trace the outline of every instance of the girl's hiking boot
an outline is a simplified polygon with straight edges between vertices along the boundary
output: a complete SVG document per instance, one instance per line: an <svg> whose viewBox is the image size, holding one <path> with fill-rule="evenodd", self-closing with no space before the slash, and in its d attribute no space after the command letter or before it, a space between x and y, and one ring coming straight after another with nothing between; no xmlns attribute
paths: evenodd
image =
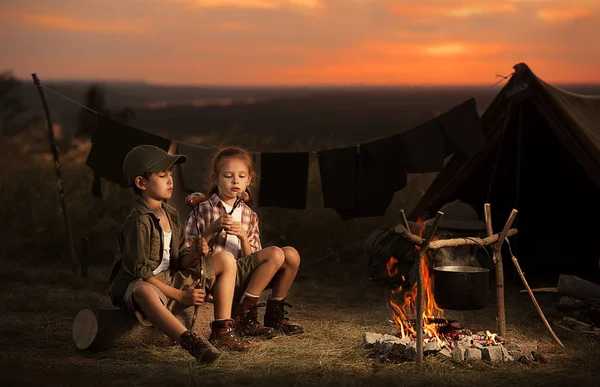
<svg viewBox="0 0 600 387"><path fill-rule="evenodd" d="M294 307L283 300L277 301L269 298L266 306L266 310L264 318L264 326L273 328L287 335L292 335L304 333L304 329L302 325L290 322L288 318L284 316L289 313L285 310L285 306L290 307Z"/></svg>
<svg viewBox="0 0 600 387"><path fill-rule="evenodd" d="M258 346L260 344L242 340L235 332L235 323L233 319L228 319L224 320L216 320L210 323L212 331L209 338L210 342L217 347L221 348L223 347L230 350L237 351L244 351Z"/></svg>
<svg viewBox="0 0 600 387"><path fill-rule="evenodd" d="M241 303L234 303L233 307L232 316L235 320L236 324L236 333L242 337L255 336L259 336L267 339L271 339L276 335L276 331L271 327L264 327L258 320L258 308L267 305L263 303L258 304L258 298L254 297L244 297Z"/></svg>
<svg viewBox="0 0 600 387"><path fill-rule="evenodd" d="M183 333L180 338L181 339L179 344L193 356L194 356L197 362L204 364L212 363L220 357L220 352L208 341L200 334L194 331L193 332L188 330Z"/></svg>

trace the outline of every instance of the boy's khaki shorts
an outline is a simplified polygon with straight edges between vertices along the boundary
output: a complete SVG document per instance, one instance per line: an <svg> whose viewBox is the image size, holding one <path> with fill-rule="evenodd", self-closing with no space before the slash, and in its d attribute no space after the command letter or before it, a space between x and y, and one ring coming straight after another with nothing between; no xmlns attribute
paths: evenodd
<svg viewBox="0 0 600 387"><path fill-rule="evenodd" d="M254 252L249 255L238 259L237 262L237 270L236 283L234 297L234 301L239 301L244 293L256 269L260 265L257 252ZM268 289L272 289L273 286L272 281L265 287Z"/></svg>
<svg viewBox="0 0 600 387"><path fill-rule="evenodd" d="M126 312L130 313L135 316L140 323L147 326L152 326L152 324L147 318L139 306L135 301L133 297L134 290L139 286L150 286L158 295L163 305L167 306L170 300L161 290L152 284L142 279L137 279L130 283L123 298L123 302ZM170 270L166 270L153 277L166 284L177 289L184 289L193 283L196 279L201 278L199 271L193 268L175 272L172 276ZM206 277L205 284L205 291L207 295L210 294L215 282L215 277L213 269L209 259L205 259L202 274ZM174 307L180 309L183 307L176 303Z"/></svg>

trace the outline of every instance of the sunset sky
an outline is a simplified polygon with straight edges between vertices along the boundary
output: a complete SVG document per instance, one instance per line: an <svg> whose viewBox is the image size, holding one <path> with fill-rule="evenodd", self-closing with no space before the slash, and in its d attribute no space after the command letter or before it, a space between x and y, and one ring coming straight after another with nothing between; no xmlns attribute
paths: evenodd
<svg viewBox="0 0 600 387"><path fill-rule="evenodd" d="M141 80L161 84L264 85L347 84L493 84L496 74L509 74L514 64L524 61L544 81L558 83L577 83L600 82L600 0L476 0L470 1L448 0L141 0L19 0L0 4L0 70L12 70L18 77L27 78L35 71L41 79Z"/></svg>

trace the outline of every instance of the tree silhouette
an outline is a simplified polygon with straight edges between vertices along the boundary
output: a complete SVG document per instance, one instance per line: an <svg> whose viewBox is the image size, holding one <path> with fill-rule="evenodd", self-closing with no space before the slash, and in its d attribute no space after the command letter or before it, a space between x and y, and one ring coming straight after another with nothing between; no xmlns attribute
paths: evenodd
<svg viewBox="0 0 600 387"><path fill-rule="evenodd" d="M20 92L22 85L20 81L15 78L11 71L0 72L0 136L6 136L15 134L27 128L40 118L28 114L28 110L24 103Z"/></svg>

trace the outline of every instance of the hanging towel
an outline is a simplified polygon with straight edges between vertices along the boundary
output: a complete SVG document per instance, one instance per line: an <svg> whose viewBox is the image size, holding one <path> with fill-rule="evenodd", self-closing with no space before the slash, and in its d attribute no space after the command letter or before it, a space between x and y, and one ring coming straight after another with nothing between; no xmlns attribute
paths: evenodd
<svg viewBox="0 0 600 387"><path fill-rule="evenodd" d="M281 153L261 153L260 171L259 200L259 206L264 207L276 207L294 209L306 209L308 172L308 152L283 152Z"/></svg>
<svg viewBox="0 0 600 387"><path fill-rule="evenodd" d="M171 143L171 140L152 134L143 131L103 116L98 116L99 121L97 130L93 133L92 140L92 146L86 161L86 165L99 175L107 180L125 187L127 186L123 173L123 162L125 157L130 150L136 146L145 144L154 145L162 149L167 152Z"/></svg>
<svg viewBox="0 0 600 387"><path fill-rule="evenodd" d="M481 122L476 106L475 98L471 98L439 116L442 128L444 134L456 148L470 157L472 157L485 147L486 145Z"/></svg>
<svg viewBox="0 0 600 387"><path fill-rule="evenodd" d="M210 189L212 179L211 162L218 149L217 147L209 147L181 142L177 142L177 150L178 154L182 154L187 156L188 160L180 166L182 183L185 190L193 192L202 192L207 194Z"/></svg>
<svg viewBox="0 0 600 387"><path fill-rule="evenodd" d="M348 210L354 208L357 189L358 173L358 150L356 146L351 147L327 150L317 152L321 182L323 199L325 208L332 208L338 210Z"/></svg>
<svg viewBox="0 0 600 387"><path fill-rule="evenodd" d="M398 143L394 140L394 136L379 139L360 145L358 159L357 179L355 205L350 209L339 209L338 212L344 221L353 218L383 216L392 200L395 192L405 187L407 183L407 176L405 172L401 153L398 149Z"/></svg>
<svg viewBox="0 0 600 387"><path fill-rule="evenodd" d="M398 145L398 151L401 155L403 160L402 162L407 173L415 173L438 172L443 168L444 159L445 139L441 128L441 124L439 120L434 118L428 121L423 124L394 136L394 140Z"/></svg>

